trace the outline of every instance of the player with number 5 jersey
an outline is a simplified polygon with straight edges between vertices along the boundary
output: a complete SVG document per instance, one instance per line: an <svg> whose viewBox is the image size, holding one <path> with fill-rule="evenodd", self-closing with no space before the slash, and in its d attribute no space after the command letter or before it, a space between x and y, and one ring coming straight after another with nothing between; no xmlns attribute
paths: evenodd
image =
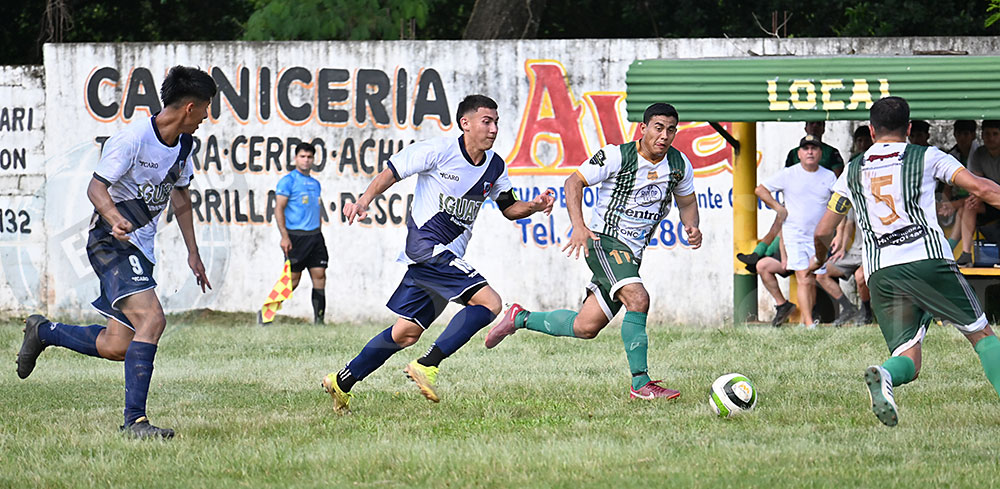
<svg viewBox="0 0 1000 489"><path fill-rule="evenodd" d="M459 104L456 116L463 133L457 138L448 136L415 143L391 157L387 168L376 177L356 203L345 204L343 212L349 223L366 220L369 203L397 181L416 175L413 209L407 219L407 238L397 260L408 265L408 270L386 305L399 317L394 324L370 340L358 355L340 371L326 376L322 384L333 399L335 412L348 412L352 387L376 370L395 353L416 342L450 301L465 306L453 318L425 355L409 363L404 371L428 400L439 402L435 386L440 362L453 354L476 333L491 322L501 310L501 299L474 267L463 260L476 218L486 199L492 199L508 220L517 220L539 212L550 213L555 199L547 192L528 202L516 200L503 159L491 150L497 134L498 115L496 102L484 95L470 95Z"/></svg>
<svg viewBox="0 0 1000 489"><path fill-rule="evenodd" d="M26 321L24 339L17 359L18 374L22 379L30 375L41 352L48 346L60 346L86 355L124 362L125 380L125 401L123 433L139 438L171 438L175 431L151 425L146 415L146 403L157 345L166 323L162 307L154 290L153 267L156 262L153 244L160 214L171 203L188 252L188 264L203 292L210 287L195 238L189 189L193 173L190 157L193 144L192 134L207 116L209 105L217 90L214 80L205 71L176 65L170 69L161 86L162 111L145 120L136 120L106 142L87 192L95 207L86 252L100 281L100 294L92 305L108 319L107 325L77 326L50 321L39 315L32 315Z"/></svg>
<svg viewBox="0 0 1000 489"><path fill-rule="evenodd" d="M968 339L978 355L987 378L1000 395L1000 343L990 327L976 295L956 266L948 241L938 224L934 191L938 182L961 187L994 207L1000 207L1000 186L990 180L974 175L953 157L935 148L905 143L909 130L910 111L908 103L900 97L886 97L873 104L870 110L871 131L875 143L864 153L853 158L834 186L830 202L815 231L815 259L811 269L815 270L823 265L837 226L851 207L855 209L864 247L864 267L871 293L873 310L891 355L883 364L868 366L863 375L868 389L874 414L886 426L895 426L898 421L898 410L892 389L914 380L919 373L922 359L921 344L933 318L939 318L952 324Z"/></svg>
<svg viewBox="0 0 1000 489"><path fill-rule="evenodd" d="M646 320L650 299L639 273L643 252L660 222L665 219L675 199L691 246L698 249L702 239L691 164L685 155L671 146L677 130L678 113L670 104L656 103L646 109L640 129L642 136L640 140L602 148L565 181L567 207L574 229L565 250L578 257L581 249L594 276L586 288L586 297L579 312L564 309L546 312L530 312L514 303L502 319L487 335L486 348L492 348L521 328L550 335L590 339L595 337L624 306L627 310L622 325L621 334L631 375L630 399L676 398L680 393L649 378L647 364L648 338L646 332ZM583 189L587 186L598 186L598 198L589 227L584 221L582 210Z"/></svg>

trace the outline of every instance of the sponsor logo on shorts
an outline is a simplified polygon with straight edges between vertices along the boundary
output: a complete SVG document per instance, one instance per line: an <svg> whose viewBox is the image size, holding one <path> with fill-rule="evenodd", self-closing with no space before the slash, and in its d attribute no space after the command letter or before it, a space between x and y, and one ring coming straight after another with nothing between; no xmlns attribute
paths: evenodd
<svg viewBox="0 0 1000 489"><path fill-rule="evenodd" d="M132 277L132 280L136 282L146 282L150 281L150 278L145 276L136 276Z"/></svg>

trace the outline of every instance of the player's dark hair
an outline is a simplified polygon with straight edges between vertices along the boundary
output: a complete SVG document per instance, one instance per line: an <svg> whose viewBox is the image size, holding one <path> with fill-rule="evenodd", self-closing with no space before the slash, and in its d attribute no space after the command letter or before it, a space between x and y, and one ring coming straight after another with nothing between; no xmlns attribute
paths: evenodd
<svg viewBox="0 0 1000 489"><path fill-rule="evenodd" d="M460 120L465 115L476 111L480 108L484 108L496 110L498 107L497 103L492 99L486 96L478 94L467 95L459 104L456 114L456 121Z"/></svg>
<svg viewBox="0 0 1000 489"><path fill-rule="evenodd" d="M679 120L679 116L677 110L672 105L660 102L662 103L655 103L651 105L644 111L643 118L643 123L647 125L653 116L661 116L672 117Z"/></svg>
<svg viewBox="0 0 1000 489"><path fill-rule="evenodd" d="M300 152L304 151L311 154L315 155L316 151L315 146L310 143L304 142L300 142L296 147L295 152L295 156Z"/></svg>
<svg viewBox="0 0 1000 489"><path fill-rule="evenodd" d="M982 128L985 129L1000 129L1000 120L983 120L982 124Z"/></svg>
<svg viewBox="0 0 1000 489"><path fill-rule="evenodd" d="M977 129L977 122L974 120L956 120L954 124L953 132L972 132L974 133Z"/></svg>
<svg viewBox="0 0 1000 489"><path fill-rule="evenodd" d="M915 132L924 133L930 133L930 125L927 121L923 120L913 120L910 122L911 126L911 130L910 128L911 133Z"/></svg>
<svg viewBox="0 0 1000 489"><path fill-rule="evenodd" d="M891 134L905 135L909 124L910 109L906 100L897 96L891 96L880 99L873 104L870 110L870 122L877 135Z"/></svg>
<svg viewBox="0 0 1000 489"><path fill-rule="evenodd" d="M180 66L171 67L161 86L160 93L164 107L174 105L190 99L194 99L203 102L211 100L217 94L217 85L209 74L196 68Z"/></svg>
<svg viewBox="0 0 1000 489"><path fill-rule="evenodd" d="M855 129L853 134L853 138L866 137L870 137L870 133L868 125L861 125Z"/></svg>

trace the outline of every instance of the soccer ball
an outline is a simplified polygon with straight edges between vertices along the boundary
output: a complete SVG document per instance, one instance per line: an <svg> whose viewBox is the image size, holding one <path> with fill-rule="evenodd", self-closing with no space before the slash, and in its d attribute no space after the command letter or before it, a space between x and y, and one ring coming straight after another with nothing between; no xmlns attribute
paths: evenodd
<svg viewBox="0 0 1000 489"><path fill-rule="evenodd" d="M738 373L729 373L718 378L713 382L710 392L710 406L719 417L728 418L753 409L757 400L757 394L755 389L748 378Z"/></svg>

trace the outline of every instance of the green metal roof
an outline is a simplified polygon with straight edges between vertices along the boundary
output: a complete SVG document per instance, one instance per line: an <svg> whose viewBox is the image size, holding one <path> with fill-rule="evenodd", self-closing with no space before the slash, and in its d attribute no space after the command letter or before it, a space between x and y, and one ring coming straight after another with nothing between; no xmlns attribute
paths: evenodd
<svg viewBox="0 0 1000 489"><path fill-rule="evenodd" d="M644 109L654 102L668 102L676 107L683 121L769 121L866 120L871 103L885 96L901 96L909 101L912 119L950 120L965 119L1000 119L1000 56L984 56L855 57L784 57L713 59L637 60L631 64L626 75L628 116L630 121L641 121Z"/></svg>

